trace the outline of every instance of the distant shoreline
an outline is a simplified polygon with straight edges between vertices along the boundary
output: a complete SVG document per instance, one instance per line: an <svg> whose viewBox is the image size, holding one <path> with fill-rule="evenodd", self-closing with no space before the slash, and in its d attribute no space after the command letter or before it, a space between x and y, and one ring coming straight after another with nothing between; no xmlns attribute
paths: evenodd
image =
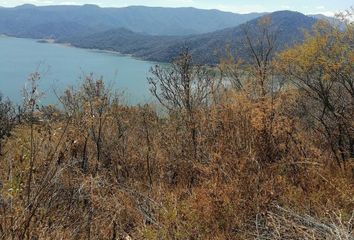
<svg viewBox="0 0 354 240"><path fill-rule="evenodd" d="M13 38L24 39L28 39L36 41L37 43L48 44L53 44L62 46L66 47L70 47L80 49L88 50L101 53L110 54L123 57L129 57L136 60L140 61L149 62L155 64L165 64L168 62L163 62L153 61L142 58L137 57L132 54L125 54L117 51L111 50L107 50L95 48L87 48L75 46L69 43L60 43L55 41L57 40L48 38L42 39L38 39L22 37L11 36L4 34L0 34L0 37Z"/></svg>
<svg viewBox="0 0 354 240"><path fill-rule="evenodd" d="M55 39L40 39L36 41L39 43L55 43Z"/></svg>
<svg viewBox="0 0 354 240"><path fill-rule="evenodd" d="M155 63L157 62L147 60L142 58L136 57L134 55L130 54L125 54L117 51L111 50L107 50L95 48L90 48L80 47L73 45L69 43L62 43L54 42L49 44L56 44L64 46L69 47L80 49L89 50L95 52L101 53L110 54L122 57L129 57L136 60L148 62Z"/></svg>
<svg viewBox="0 0 354 240"><path fill-rule="evenodd" d="M164 62L159 62L147 60L142 58L136 57L132 54L126 54L113 50L107 50L95 48L90 48L80 47L73 45L69 43L60 43L55 41L57 40L53 39L35 39L33 40L37 40L38 43L51 44L55 44L67 47L70 47L79 49L83 49L92 51L102 53L110 54L123 57L129 57L136 60L141 61L150 62L155 64L159 63L163 63Z"/></svg>

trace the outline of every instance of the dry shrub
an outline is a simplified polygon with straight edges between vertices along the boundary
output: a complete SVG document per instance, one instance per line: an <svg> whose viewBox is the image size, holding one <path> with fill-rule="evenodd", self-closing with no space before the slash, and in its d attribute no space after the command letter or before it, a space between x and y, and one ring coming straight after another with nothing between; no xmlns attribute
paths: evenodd
<svg viewBox="0 0 354 240"><path fill-rule="evenodd" d="M269 83L274 77L274 62L269 61L246 68L246 82L235 81L235 89L218 86L217 92L214 88L215 72L209 77L210 69L202 68L195 72L188 59L174 66L187 66L187 76L203 78L203 83L198 91L192 89L194 79L182 78L174 72L170 75L158 68L165 87L174 82L165 76L173 76L181 80L175 89L177 95L184 88L184 94L167 99L168 111L161 115L153 105L137 106L126 106L106 88L102 79L96 79L91 75L87 77L80 88L67 90L62 98L63 110L57 110L50 107L38 108L32 103L30 110L11 132L2 146L0 157L0 239L222 239L353 239L354 179L354 165L349 152L345 151L345 164L335 164L341 149L331 149L327 135L320 131L324 128L313 117L312 113L318 114L318 103L294 86L274 90ZM350 139L353 116L345 112L345 125L350 127L345 139ZM242 64L236 64L236 77L239 69ZM339 126L334 120L329 126ZM347 109L354 109L347 101ZM290 77L284 73L281 77ZM335 140L342 139L335 135Z"/></svg>

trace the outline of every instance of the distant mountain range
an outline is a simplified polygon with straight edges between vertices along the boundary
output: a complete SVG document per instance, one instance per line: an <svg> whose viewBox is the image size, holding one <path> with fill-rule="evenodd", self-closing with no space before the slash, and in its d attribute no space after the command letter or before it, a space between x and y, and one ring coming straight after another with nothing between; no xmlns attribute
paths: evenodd
<svg viewBox="0 0 354 240"><path fill-rule="evenodd" d="M126 29L122 28L95 33L90 35L58 40L61 42L69 43L77 47L117 51L124 54L128 54L151 61L168 62L177 56L182 47L186 47L190 48L196 62L201 63L215 64L219 62L220 57L225 56L225 50L227 46L234 52L236 52L245 59L249 57L244 45L244 28L250 29L250 34L256 34L258 21L258 18L235 27L204 34L185 36L154 36L136 33ZM307 16L297 12L285 11L280 11L269 14L271 21L271 29L277 32L277 44L279 50L304 40L304 30L310 30L317 20L315 18Z"/></svg>
<svg viewBox="0 0 354 240"><path fill-rule="evenodd" d="M38 7L27 4L13 8L0 8L0 33L21 37L40 38L56 38L67 37L77 35L81 36L89 32L105 31L110 29L125 28L135 32L153 35L185 35L205 33L236 26L263 15L263 13L237 14L215 10L206 10L191 8L167 8L136 6L121 8L101 8L95 5L71 6L50 6Z"/></svg>
<svg viewBox="0 0 354 240"><path fill-rule="evenodd" d="M236 14L214 10L204 10L192 8L159 8L138 6L122 8L101 8L95 5L73 6L55 6L37 7L33 5L23 5L15 8L0 8L0 34L4 34L17 37L35 38L37 39L50 38L62 43L68 43L77 47L116 51L125 54L152 61L169 62L177 56L182 47L189 47L197 63L216 64L225 53L226 46L230 47L232 51L236 51L241 57L248 59L244 44L244 28L255 31L259 19L268 14L272 20L271 28L278 32L277 44L280 50L304 40L304 30L310 30L317 19L330 19L322 15L307 16L298 12L284 11L269 13Z"/></svg>

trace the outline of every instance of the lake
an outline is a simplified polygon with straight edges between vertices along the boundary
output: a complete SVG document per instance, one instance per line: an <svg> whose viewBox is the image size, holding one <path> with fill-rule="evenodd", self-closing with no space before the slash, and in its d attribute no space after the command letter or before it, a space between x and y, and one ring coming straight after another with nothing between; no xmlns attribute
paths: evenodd
<svg viewBox="0 0 354 240"><path fill-rule="evenodd" d="M42 101L43 104L54 104L58 102L53 90L60 93L69 86L78 86L83 76L93 73L97 77L103 76L106 83L111 87L119 91L123 91L125 102L129 104L134 104L143 103L152 100L147 80L149 70L155 63L138 60L128 56L123 56L113 53L91 50L75 48L57 44L39 43L35 40L29 39L23 39L0 36L0 92L5 96L16 102L21 102L21 92L25 85L29 74L38 70L43 78L40 81L40 90L46 94Z"/></svg>

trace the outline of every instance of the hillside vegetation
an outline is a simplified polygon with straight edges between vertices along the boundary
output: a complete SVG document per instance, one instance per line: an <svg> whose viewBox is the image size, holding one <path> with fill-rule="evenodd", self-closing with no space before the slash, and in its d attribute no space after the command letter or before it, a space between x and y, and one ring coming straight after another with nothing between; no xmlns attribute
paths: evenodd
<svg viewBox="0 0 354 240"><path fill-rule="evenodd" d="M244 59L250 59L249 54L245 47L244 40L245 31L252 35L257 35L257 24L262 17L260 17L238 26L203 34L187 36L154 36L135 33L129 30L120 28L77 37L59 39L59 42L69 43L77 47L110 50L116 51L125 54L130 54L136 57L152 61L165 62L170 62L177 57L180 51L185 47L189 48L195 62L199 64L210 64L214 65L218 63L220 58L225 57L227 53L226 49L236 52ZM304 40L304 31L310 31L317 20L313 17L309 17L297 12L287 11L280 11L265 15L271 19L270 26L274 32L277 32L277 52Z"/></svg>
<svg viewBox="0 0 354 240"><path fill-rule="evenodd" d="M86 35L90 33L100 32L111 29L121 28L125 28L135 32L156 35L178 35L199 34L236 26L263 15L262 13L238 14L213 10L206 10L191 8L167 8L136 6L121 8L101 8L95 5L71 6L48 6L38 7L29 4L11 8L0 8L0 34L5 34L17 37L38 38L57 38Z"/></svg>
<svg viewBox="0 0 354 240"><path fill-rule="evenodd" d="M109 50L131 55L146 60L161 62L170 62L177 57L182 48L188 47L196 63L215 65L219 62L219 59L226 56L225 48L230 48L245 59L248 57L243 45L243 37L245 30L253 32L260 17L267 15L271 16L273 29L278 31L278 50L282 50L304 40L304 31L309 30L318 19L325 19L335 24L340 23L334 19L321 15L307 16L298 12L282 11L271 13L260 13L238 14L213 10L206 10L191 8L166 8L135 6L122 8L101 8L95 5L71 6L52 6L38 7L29 4L11 8L0 8L0 34L17 37L54 40L59 43L68 43L76 47Z"/></svg>
<svg viewBox="0 0 354 240"><path fill-rule="evenodd" d="M79 88L68 88L59 98L61 109L51 106L39 106L41 94L38 84L41 80L40 72L29 75L23 106L16 107L2 98L0 103L0 239L255 239L338 239L353 240L354 218L354 26L352 22L346 22L344 31L322 22L315 24L311 35L307 34L304 41L276 54L278 31L273 28L269 16L258 20L252 31L244 32L243 45L249 59L245 61L236 53L230 50L217 66L218 71L206 66L195 64L190 50L184 48L170 65L158 65L152 68L148 81L159 105L126 106L118 95L107 88L103 80L91 75L87 76Z"/></svg>

